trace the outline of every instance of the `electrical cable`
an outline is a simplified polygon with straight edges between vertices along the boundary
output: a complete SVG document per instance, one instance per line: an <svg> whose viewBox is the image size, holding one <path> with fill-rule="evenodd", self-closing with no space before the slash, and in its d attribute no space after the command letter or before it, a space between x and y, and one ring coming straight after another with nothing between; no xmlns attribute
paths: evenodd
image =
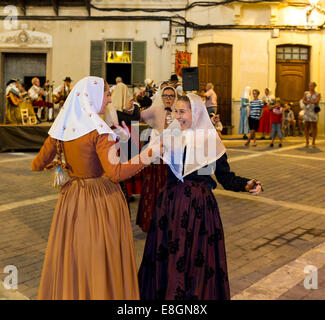
<svg viewBox="0 0 325 320"><path fill-rule="evenodd" d="M110 12L110 11L131 12L141 11L144 12L153 13L165 11L166 12L172 12L187 11L194 8L195 7L216 7L216 6L229 4L234 2L239 3L247 3L252 4L266 2L279 2L279 0L244 0L227 0L223 1L217 2L215 0L214 2L208 1L197 1L190 4L185 7L181 8L104 8L98 7L90 3L90 7L96 10Z"/></svg>
<svg viewBox="0 0 325 320"><path fill-rule="evenodd" d="M310 27L295 25L215 25L210 24L202 25L186 20L182 15L177 14L172 16L153 16L149 15L123 16L19 16L19 20L34 20L57 21L68 21L66 20L75 21L170 21L171 24L183 27L189 27L198 30L216 30L225 29L248 30L273 30L271 29L306 31L319 31L325 29L325 23L314 27ZM171 12L186 11L198 6L203 7L211 7L229 4L234 2L239 3L247 3L251 4L253 3L278 2L278 0L226 0L221 2L197 1L192 3L183 8L157 8L153 9L143 8L99 8L90 3L90 7L95 10L104 11L111 11L130 12L141 11L149 13L165 11ZM8 17L0 15L0 19L4 19ZM294 2L293 6L297 6Z"/></svg>

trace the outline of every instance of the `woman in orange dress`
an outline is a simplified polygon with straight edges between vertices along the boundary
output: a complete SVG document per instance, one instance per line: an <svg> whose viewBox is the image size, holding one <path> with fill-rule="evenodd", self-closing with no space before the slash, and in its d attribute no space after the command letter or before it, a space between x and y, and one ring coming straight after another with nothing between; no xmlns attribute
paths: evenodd
<svg viewBox="0 0 325 320"><path fill-rule="evenodd" d="M124 165L120 163L116 150L118 137L99 116L111 99L108 85L99 77L86 77L78 82L71 92L49 132L49 136L38 154L32 163L32 169L36 171L44 170L52 161L56 155L59 144L62 148L70 178L61 189L54 214L49 236L38 295L38 299L139 299L139 294L136 265L132 233L127 204L118 182L126 179L140 171L155 158L151 155L161 152L161 147L149 147Z"/></svg>

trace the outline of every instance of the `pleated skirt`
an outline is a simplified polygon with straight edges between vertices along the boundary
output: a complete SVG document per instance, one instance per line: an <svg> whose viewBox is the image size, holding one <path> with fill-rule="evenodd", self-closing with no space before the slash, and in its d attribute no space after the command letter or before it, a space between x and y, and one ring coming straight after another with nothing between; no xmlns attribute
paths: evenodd
<svg viewBox="0 0 325 320"><path fill-rule="evenodd" d="M119 184L111 182L107 177L85 179L71 179L61 190L54 214L49 236L38 295L38 299L55 300L92 300L139 299L139 293L132 230L126 201Z"/></svg>

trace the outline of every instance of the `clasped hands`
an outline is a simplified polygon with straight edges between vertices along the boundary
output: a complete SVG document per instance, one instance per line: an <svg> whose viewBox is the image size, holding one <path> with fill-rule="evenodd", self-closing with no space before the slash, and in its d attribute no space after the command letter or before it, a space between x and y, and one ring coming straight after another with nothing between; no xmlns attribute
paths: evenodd
<svg viewBox="0 0 325 320"><path fill-rule="evenodd" d="M253 179L249 181L248 181L246 186L245 187L246 191L250 192L253 195L259 195L263 189L260 181L256 180L257 179Z"/></svg>

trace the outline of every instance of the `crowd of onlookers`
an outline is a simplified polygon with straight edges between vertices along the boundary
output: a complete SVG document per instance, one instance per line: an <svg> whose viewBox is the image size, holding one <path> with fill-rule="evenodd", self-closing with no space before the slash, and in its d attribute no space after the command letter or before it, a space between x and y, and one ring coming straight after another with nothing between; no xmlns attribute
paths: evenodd
<svg viewBox="0 0 325 320"><path fill-rule="evenodd" d="M274 147L274 141L277 134L279 141L279 147L282 147L282 140L284 135L296 136L296 130L298 130L298 135L302 136L304 132L306 140L306 147L309 147L309 137L312 136L312 146L316 146L317 128L318 114L320 110L319 104L320 98L320 94L315 91L316 83L312 81L309 85L309 90L305 92L299 104L300 110L296 119L293 109L293 103L285 103L271 94L269 88L265 89L263 98L259 99L260 93L258 89L252 89L247 86L244 90L241 97L239 132L247 141L244 145L249 146L252 140L252 146L256 146L256 131L261 133L261 139L265 139L267 134L270 134L271 143L270 147Z"/></svg>
<svg viewBox="0 0 325 320"><path fill-rule="evenodd" d="M306 146L309 147L309 137L312 137L312 145L315 146L317 134L317 122L318 118L320 94L315 91L316 83L312 81L309 85L309 90L305 92L299 104L300 108L299 112L294 113L294 106L292 102L283 102L280 98L276 98L271 92L269 88L265 88L263 96L260 98L260 91L247 86L241 95L239 133L243 135L243 139L247 140L245 146L256 146L256 132L261 133L261 140L269 138L271 140L270 147L273 147L276 136L278 136L279 142L279 147L282 147L282 141L284 136L293 136L297 135L306 137ZM152 79L145 79L145 88L138 88L134 94L134 98L142 110L151 106L158 92L167 86L172 86L176 91L178 96L182 96L184 93L177 76L174 73L168 81L164 81L157 87ZM206 107L212 121L220 137L223 126L221 122L220 116L217 112L217 96L212 83L207 83L205 89L198 93L205 102ZM117 83L122 82L122 80L119 76L116 80ZM113 85L112 90L115 90Z"/></svg>
<svg viewBox="0 0 325 320"><path fill-rule="evenodd" d="M171 87L175 89L178 97L179 97L185 94L185 91L183 91L182 85L179 81L177 74L172 74L169 80L164 81L158 86L153 82L155 81L149 78L145 80L145 87L136 87L133 94L134 100L139 106L140 110L148 109L153 103L158 95L163 89L167 87ZM207 83L205 89L200 92L195 92L201 96L204 101L209 115L211 120L217 131L220 137L222 137L221 131L223 130L223 126L221 122L220 116L217 112L217 95L214 89L214 85L211 83ZM116 77L116 84L110 87L111 92L113 93L117 85L123 83L123 79L120 77Z"/></svg>

